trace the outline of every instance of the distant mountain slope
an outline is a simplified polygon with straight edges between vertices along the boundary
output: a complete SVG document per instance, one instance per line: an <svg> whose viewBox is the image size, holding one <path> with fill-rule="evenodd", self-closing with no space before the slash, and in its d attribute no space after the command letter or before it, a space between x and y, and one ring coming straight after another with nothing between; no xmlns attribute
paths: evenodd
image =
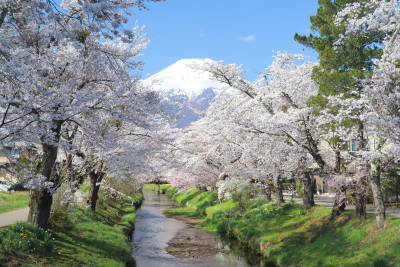
<svg viewBox="0 0 400 267"><path fill-rule="evenodd" d="M153 88L169 92L173 96L181 96L184 102L183 112L184 116L177 121L177 127L182 128L187 126L192 122L199 119L199 115L194 112L191 108L205 111L217 93L211 88L221 88L225 86L224 84L210 79L210 74L208 73L197 71L190 68L191 64L204 62L200 59L182 59L156 74L142 81L145 86L149 86L152 85ZM207 62L212 62L212 59L203 59Z"/></svg>

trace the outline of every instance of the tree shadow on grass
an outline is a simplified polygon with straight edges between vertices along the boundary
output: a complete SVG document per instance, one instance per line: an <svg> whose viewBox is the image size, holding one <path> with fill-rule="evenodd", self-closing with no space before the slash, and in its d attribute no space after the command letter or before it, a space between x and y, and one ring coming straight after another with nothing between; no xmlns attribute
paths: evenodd
<svg viewBox="0 0 400 267"><path fill-rule="evenodd" d="M388 229L376 229L373 216L368 216L367 222L362 219L358 220L354 220L352 212L341 216L334 221L322 221L311 224L307 227L306 231L298 233L296 232L289 234L285 239L279 249L272 253L272 258L281 265L286 266L298 264L308 266L370 266L375 261L379 261L384 253L385 262L389 263L383 266L393 266L400 263L400 241L389 240L381 235L386 235L391 236ZM396 227L391 230L396 232ZM397 219L392 220L397 222Z"/></svg>
<svg viewBox="0 0 400 267"><path fill-rule="evenodd" d="M72 256L64 255L64 257L68 257L70 261L76 261L82 263L82 265L71 265L74 266L87 266L88 261L98 262L100 254L102 261L105 261L103 266L107 266L106 263L108 261L113 261L124 262L125 258L129 258L129 252L122 253L122 248L114 245L115 239L110 239L108 240L104 239L104 235L100 233L97 238L95 238L84 236L82 232L75 233L64 233L68 238L61 236L59 237L60 243L56 245L61 248L60 250L72 251L77 254ZM115 233L119 233L119 230L115 229L107 229L107 230ZM76 257L80 255L79 259Z"/></svg>

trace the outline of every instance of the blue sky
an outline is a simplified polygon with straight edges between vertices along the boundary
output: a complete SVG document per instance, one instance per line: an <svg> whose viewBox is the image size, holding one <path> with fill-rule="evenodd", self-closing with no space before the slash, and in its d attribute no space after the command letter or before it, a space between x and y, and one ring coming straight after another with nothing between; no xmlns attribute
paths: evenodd
<svg viewBox="0 0 400 267"><path fill-rule="evenodd" d="M132 25L137 18L140 25L146 25L147 36L153 40L143 52L145 55L140 59L145 63L144 71L152 75L181 59L190 58L209 58L213 60L222 60L226 63L232 63L243 64L244 69L250 69L245 78L252 81L257 77L258 73L271 64L273 51L287 51L291 53L301 53L310 56L310 60L316 61L318 56L316 52L306 48L294 41L293 37L295 32L302 34L310 34L310 27L309 16L316 14L318 6L318 0L203 0L199 1L193 0L168 0L161 2L148 4L149 10L138 11L130 18Z"/></svg>

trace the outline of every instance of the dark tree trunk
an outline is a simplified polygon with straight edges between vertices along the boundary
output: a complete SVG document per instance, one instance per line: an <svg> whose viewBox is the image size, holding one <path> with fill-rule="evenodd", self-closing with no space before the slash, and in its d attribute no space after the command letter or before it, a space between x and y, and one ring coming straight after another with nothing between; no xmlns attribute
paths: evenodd
<svg viewBox="0 0 400 267"><path fill-rule="evenodd" d="M0 15L0 28L4 22L8 12L9 12L9 9L5 7L4 6L1 10Z"/></svg>
<svg viewBox="0 0 400 267"><path fill-rule="evenodd" d="M336 196L334 204L332 210L330 218L330 220L333 220L342 214L342 213L345 209L346 205L344 200L340 202L339 199L339 197L340 193L337 193ZM341 188L341 192L343 192L347 189L344 188Z"/></svg>
<svg viewBox="0 0 400 267"><path fill-rule="evenodd" d="M366 213L366 201L365 197L363 193L356 193L355 198L356 203L355 208L355 217L359 218L364 217L365 219Z"/></svg>
<svg viewBox="0 0 400 267"><path fill-rule="evenodd" d="M271 201L272 200L272 196L271 198L273 184L269 183L267 183L266 186L265 191L266 199L267 201Z"/></svg>
<svg viewBox="0 0 400 267"><path fill-rule="evenodd" d="M276 201L277 205L281 205L280 204L285 202L283 198L283 189L282 180L280 175L278 175L276 179L276 189L277 187L276 194Z"/></svg>
<svg viewBox="0 0 400 267"><path fill-rule="evenodd" d="M340 204L338 200L335 200L333 208L331 214L330 220L332 220L341 215L343 211L344 211L346 206L345 201L344 201L341 203Z"/></svg>
<svg viewBox="0 0 400 267"><path fill-rule="evenodd" d="M365 191L361 191L363 192L357 192L355 195L355 217L359 218L364 217L365 219L366 215L366 202ZM358 183L359 183L358 187L360 188L362 185L363 181L359 181Z"/></svg>
<svg viewBox="0 0 400 267"><path fill-rule="evenodd" d="M342 171L340 170L341 164L341 153L339 149L338 148L335 152L335 168L337 172L338 172Z"/></svg>
<svg viewBox="0 0 400 267"><path fill-rule="evenodd" d="M53 198L51 193L46 190L40 190L36 189L32 191L29 207L28 221L32 224L36 225L41 228L46 229L48 228L48 221L50 217L50 212Z"/></svg>
<svg viewBox="0 0 400 267"><path fill-rule="evenodd" d="M100 184L97 183L100 183L102 180L104 175L105 174L101 171L96 172L92 170L89 173L90 184L90 188L87 201L86 203L90 206L93 211L95 211L98 198L98 193L100 188Z"/></svg>
<svg viewBox="0 0 400 267"><path fill-rule="evenodd" d="M302 190L303 206L306 210L307 209L314 206L315 204L314 197L312 189L312 181L310 172L306 172L305 175L305 176L302 182Z"/></svg>
<svg viewBox="0 0 400 267"><path fill-rule="evenodd" d="M31 224L38 225L39 228L47 229L48 225L48 221L50 217L50 212L53 198L51 193L44 189L33 189L31 195L31 199L29 205L30 211L29 209L28 220ZM55 164L57 157L58 149L58 145L49 145L45 144L42 144L43 152L43 156L41 161L37 167L36 173L40 174L46 178L46 181L50 181L54 164ZM54 123L55 127L51 129L54 134L54 143L58 144L58 140L59 141L62 122L60 121L55 121Z"/></svg>

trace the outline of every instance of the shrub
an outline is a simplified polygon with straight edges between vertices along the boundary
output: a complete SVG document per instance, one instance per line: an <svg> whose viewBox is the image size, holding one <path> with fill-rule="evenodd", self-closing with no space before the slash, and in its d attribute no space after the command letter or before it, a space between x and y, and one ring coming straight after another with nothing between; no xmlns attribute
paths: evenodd
<svg viewBox="0 0 400 267"><path fill-rule="evenodd" d="M388 266L387 261L385 258L377 258L379 259L375 259L373 262L373 267L384 267Z"/></svg>
<svg viewBox="0 0 400 267"><path fill-rule="evenodd" d="M51 252L53 248L54 244L52 241L51 234L41 228L26 222L18 222L8 226L7 231L4 231L0 242L1 242L2 247L6 252L11 253L12 249L17 249L21 250L25 252L33 252L38 247L38 243L41 247L42 243L47 252Z"/></svg>
<svg viewBox="0 0 400 267"><path fill-rule="evenodd" d="M248 200L253 198L259 193L259 189L255 186L249 183L248 179L240 177L233 176L223 180L219 181L216 185L218 189L218 197L220 200L227 199L232 199L237 202L242 209L244 209Z"/></svg>
<svg viewBox="0 0 400 267"><path fill-rule="evenodd" d="M54 230L68 232L66 231L71 231L74 227L74 223L71 219L73 216L73 208L71 205L75 204L69 201L71 198L72 193L68 184L63 184L57 191L57 193L53 195L53 200L49 222Z"/></svg>

